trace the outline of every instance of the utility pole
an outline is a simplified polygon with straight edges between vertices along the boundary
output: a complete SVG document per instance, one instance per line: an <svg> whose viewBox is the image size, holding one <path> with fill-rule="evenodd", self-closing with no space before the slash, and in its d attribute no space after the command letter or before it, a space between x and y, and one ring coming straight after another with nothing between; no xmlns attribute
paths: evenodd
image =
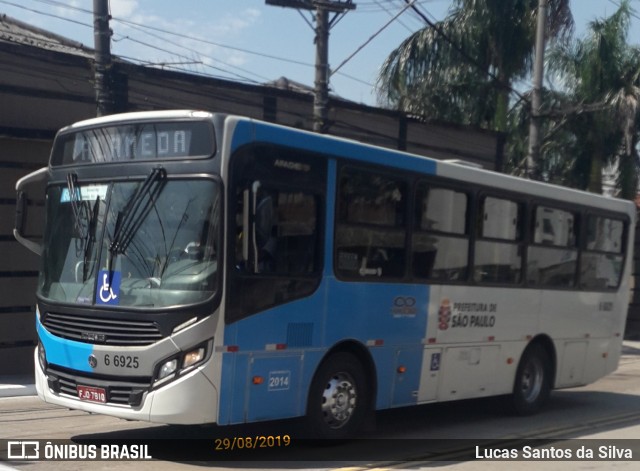
<svg viewBox="0 0 640 471"><path fill-rule="evenodd" d="M315 75L314 86L314 105L313 109L314 123L314 131L320 133L327 133L328 127L329 78L328 48L329 44L329 12L324 6L318 5L316 9L316 35L315 39L316 47Z"/></svg>
<svg viewBox="0 0 640 471"><path fill-rule="evenodd" d="M111 52L110 48L111 32L109 25L110 18L108 4L108 0L93 0L94 30L95 68L94 74L97 110L97 116L110 115L113 111L114 104L111 87Z"/></svg>
<svg viewBox="0 0 640 471"><path fill-rule="evenodd" d="M526 174L529 179L537 179L539 175L538 164L539 166L541 144L540 141L540 111L542 103L542 88L544 64L545 42L546 18L547 0L539 0L538 5L535 56L533 79L533 89L531 105L531 112L529 134L529 142L526 166Z"/></svg>
<svg viewBox="0 0 640 471"><path fill-rule="evenodd" d="M332 26L348 11L357 7L349 0L265 0L267 5L290 7L303 10L315 11L315 20L316 24L315 31L316 56L315 65L314 97L313 118L314 122L313 130L320 133L326 133L329 127L328 118L329 84L330 70L328 60L329 32ZM329 13L334 13L333 19L329 19Z"/></svg>

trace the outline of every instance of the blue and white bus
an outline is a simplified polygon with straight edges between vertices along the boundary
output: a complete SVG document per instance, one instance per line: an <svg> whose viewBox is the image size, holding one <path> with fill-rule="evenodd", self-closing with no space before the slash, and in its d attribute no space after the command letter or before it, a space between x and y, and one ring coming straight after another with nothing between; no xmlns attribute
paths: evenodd
<svg viewBox="0 0 640 471"><path fill-rule="evenodd" d="M354 435L367 415L381 409L495 395L508 395L516 413L536 413L553 389L587 384L618 368L629 298L636 209L632 203L239 117L198 111L164 111L122 114L83 121L60 130L55 139L48 167L18 181L16 238L42 256L35 316L39 341L35 354L37 392L44 401L74 409L129 419L174 424L233 424L305 416L319 436L337 438ZM46 182L46 223L42 242L27 239L23 229L33 199L24 188L37 181Z"/></svg>

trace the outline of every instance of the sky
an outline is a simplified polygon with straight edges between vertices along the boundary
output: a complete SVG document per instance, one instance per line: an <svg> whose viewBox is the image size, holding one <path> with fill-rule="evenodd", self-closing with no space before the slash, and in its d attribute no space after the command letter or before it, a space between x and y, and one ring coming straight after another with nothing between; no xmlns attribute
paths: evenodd
<svg viewBox="0 0 640 471"><path fill-rule="evenodd" d="M112 53L136 62L252 84L261 84L284 77L313 87L315 50L312 14L294 9L268 5L262 0L110 0L112 39ZM424 21L409 8L392 20L406 6L404 0L353 0L356 8L335 21L330 32L329 61L332 71L346 61L330 79L331 92L343 98L370 105L376 105L375 83L378 71L388 54L412 33L424 26ZM0 13L93 47L92 0L0 0ZM618 0L571 0L577 36L583 35L589 21L608 16L617 10ZM419 9L433 20L444 19L451 5L452 0L416 0ZM630 29L630 43L640 45L640 0L631 0L635 12Z"/></svg>

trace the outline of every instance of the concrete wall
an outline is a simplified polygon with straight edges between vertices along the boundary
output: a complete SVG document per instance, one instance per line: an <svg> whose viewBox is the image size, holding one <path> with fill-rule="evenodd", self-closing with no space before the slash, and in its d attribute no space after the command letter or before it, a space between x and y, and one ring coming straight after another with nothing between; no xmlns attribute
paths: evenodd
<svg viewBox="0 0 640 471"><path fill-rule="evenodd" d="M0 137L0 374L16 374L27 373L33 370L32 354L36 339L34 324L35 294L39 264L39 257L22 247L14 238L12 233L15 219L15 183L18 178L43 165L47 158L51 141L16 139ZM34 211L36 215L35 221L42 220L43 201L35 201L30 204L30 211ZM41 234L43 225L36 222L36 226L26 228L29 235Z"/></svg>

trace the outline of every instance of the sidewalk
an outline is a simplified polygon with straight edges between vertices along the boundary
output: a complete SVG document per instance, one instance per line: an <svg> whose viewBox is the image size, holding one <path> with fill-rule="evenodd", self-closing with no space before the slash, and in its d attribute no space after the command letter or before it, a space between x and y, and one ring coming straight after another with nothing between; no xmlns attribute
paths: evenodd
<svg viewBox="0 0 640 471"><path fill-rule="evenodd" d="M34 377L30 375L12 375L8 376L0 376L0 398L5 397L27 396L36 394L36 390L34 382Z"/></svg>
<svg viewBox="0 0 640 471"><path fill-rule="evenodd" d="M623 342L622 355L639 355L640 353L640 341L636 340L624 340Z"/></svg>

